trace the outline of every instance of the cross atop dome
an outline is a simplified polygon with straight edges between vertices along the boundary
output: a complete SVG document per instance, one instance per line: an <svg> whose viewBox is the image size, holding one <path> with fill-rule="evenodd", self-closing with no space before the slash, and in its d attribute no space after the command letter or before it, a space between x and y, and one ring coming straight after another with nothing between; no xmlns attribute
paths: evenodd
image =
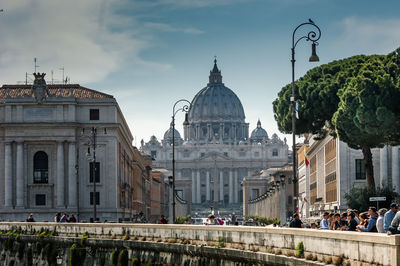
<svg viewBox="0 0 400 266"><path fill-rule="evenodd" d="M257 128L261 128L261 124L260 119L258 119L257 126Z"/></svg>
<svg viewBox="0 0 400 266"><path fill-rule="evenodd" d="M214 60L214 66L212 70L211 72L210 70L209 83L209 84L213 84L222 83L222 78L221 71L218 69L217 64L217 60L215 55Z"/></svg>

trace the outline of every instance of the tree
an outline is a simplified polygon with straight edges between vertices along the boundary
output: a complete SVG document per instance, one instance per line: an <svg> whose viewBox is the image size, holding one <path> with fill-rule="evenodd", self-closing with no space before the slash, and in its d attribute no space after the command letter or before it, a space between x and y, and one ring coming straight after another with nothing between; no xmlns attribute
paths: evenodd
<svg viewBox="0 0 400 266"><path fill-rule="evenodd" d="M369 187L375 188L373 173L371 147L381 147L385 144L400 144L400 112L399 71L400 59L399 50L387 55L373 55L369 56L359 55L336 61L317 67L309 71L295 83L295 91L299 118L296 122L296 134L311 133L322 139L329 132L335 137L337 133L340 139L348 144L351 148L362 149L366 167L367 183ZM290 103L291 91L291 84L282 88L273 104L274 116L280 131L286 133L291 133L291 116L292 108Z"/></svg>
<svg viewBox="0 0 400 266"><path fill-rule="evenodd" d="M382 208L390 208L390 205L393 201L398 195L391 187L386 186L382 188L373 189L366 187L354 187L349 190L345 195L345 197L347 204L350 209L355 209L361 212L367 211L370 206L376 204L369 201L369 197L378 197L382 196L386 197L386 201L379 202L379 206Z"/></svg>
<svg viewBox="0 0 400 266"><path fill-rule="evenodd" d="M387 143L393 143L392 132L397 132L396 123L396 116L393 110L393 106L397 105L400 98L394 97L398 88L396 87L397 71L390 73L389 69L397 68L392 62L386 62L378 58L374 58L364 64L356 76L349 79L345 86L339 90L338 94L340 99L339 106L333 117L332 121L340 140L346 142L349 147L362 150L364 158L368 188L375 188L373 169L371 148L382 147Z"/></svg>
<svg viewBox="0 0 400 266"><path fill-rule="evenodd" d="M328 130L334 130L331 120L333 115L336 112L340 98L337 94L340 89L344 87L349 78L356 76L360 69L366 62L372 58L384 56L373 55L371 56L360 55L336 61L314 68L309 71L295 83L295 96L298 107L298 114L299 118L296 121L296 133L300 134L309 133L315 134L321 137L325 136ZM278 98L273 103L274 117L278 124L279 130L284 133L292 133L291 115L292 111L292 106L290 101L291 93L291 84L287 84L278 94Z"/></svg>

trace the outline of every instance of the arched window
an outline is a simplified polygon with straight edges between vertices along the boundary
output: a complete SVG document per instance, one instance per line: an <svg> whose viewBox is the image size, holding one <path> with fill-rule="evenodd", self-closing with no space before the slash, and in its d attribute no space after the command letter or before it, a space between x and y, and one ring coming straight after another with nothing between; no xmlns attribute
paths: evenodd
<svg viewBox="0 0 400 266"><path fill-rule="evenodd" d="M278 149L273 149L272 154L272 156L276 157L277 155L278 157Z"/></svg>
<svg viewBox="0 0 400 266"><path fill-rule="evenodd" d="M41 151L39 151L35 153L33 160L34 160L33 165L34 172L33 173L34 177L33 178L33 183L39 184L42 183L48 183L48 156L45 152Z"/></svg>

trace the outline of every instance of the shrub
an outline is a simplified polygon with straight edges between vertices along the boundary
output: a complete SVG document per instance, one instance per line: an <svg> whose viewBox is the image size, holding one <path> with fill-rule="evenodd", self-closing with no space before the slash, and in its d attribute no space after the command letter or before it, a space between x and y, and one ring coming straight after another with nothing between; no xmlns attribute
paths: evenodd
<svg viewBox="0 0 400 266"><path fill-rule="evenodd" d="M72 245L70 249L70 258L69 258L71 266L76 266L83 265L84 261L86 257L86 249L81 245L77 243L76 243Z"/></svg>
<svg viewBox="0 0 400 266"><path fill-rule="evenodd" d="M135 258L132 259L131 266L139 266L140 264L139 259L135 257Z"/></svg>
<svg viewBox="0 0 400 266"><path fill-rule="evenodd" d="M221 248L225 246L225 243L223 237L218 237L218 242L216 246L217 248Z"/></svg>
<svg viewBox="0 0 400 266"><path fill-rule="evenodd" d="M128 266L129 259L128 257L128 253L126 249L122 249L119 253L118 258L118 265L121 266Z"/></svg>
<svg viewBox="0 0 400 266"><path fill-rule="evenodd" d="M111 253L110 260L111 264L113 265L117 265L118 263L118 256L119 254L117 249L116 249Z"/></svg>
<svg viewBox="0 0 400 266"><path fill-rule="evenodd" d="M296 248L297 254L298 257L303 258L304 256L304 245L302 241L301 241L297 244Z"/></svg>

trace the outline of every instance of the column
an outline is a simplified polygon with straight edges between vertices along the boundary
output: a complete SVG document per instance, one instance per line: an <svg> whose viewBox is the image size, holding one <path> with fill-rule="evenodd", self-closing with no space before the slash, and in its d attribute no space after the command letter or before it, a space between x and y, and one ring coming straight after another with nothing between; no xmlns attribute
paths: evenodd
<svg viewBox="0 0 400 266"><path fill-rule="evenodd" d="M12 185L12 148L11 143L5 143L5 207L12 207L12 190L13 192Z"/></svg>
<svg viewBox="0 0 400 266"><path fill-rule="evenodd" d="M234 202L233 195L233 174L231 169L229 172L229 202L230 204Z"/></svg>
<svg viewBox="0 0 400 266"><path fill-rule="evenodd" d="M392 183L394 188L397 193L400 193L400 172L399 165L400 167L399 156L399 150L400 146L393 146L392 149Z"/></svg>
<svg viewBox="0 0 400 266"><path fill-rule="evenodd" d="M235 168L234 175L234 189L233 187L234 195L234 203L238 203L238 195L239 191L238 186L239 185L238 182L238 171L240 170L236 169Z"/></svg>
<svg viewBox="0 0 400 266"><path fill-rule="evenodd" d="M191 190L192 196L192 203L196 203L196 189L195 170L192 169L192 192Z"/></svg>
<svg viewBox="0 0 400 266"><path fill-rule="evenodd" d="M385 146L384 147L380 149L380 183L381 187L388 185L388 148L389 147Z"/></svg>
<svg viewBox="0 0 400 266"><path fill-rule="evenodd" d="M63 142L57 142L57 191L57 206L62 207L64 206L64 151Z"/></svg>
<svg viewBox="0 0 400 266"><path fill-rule="evenodd" d="M210 173L211 172L207 171L206 176L206 201L210 201Z"/></svg>
<svg viewBox="0 0 400 266"><path fill-rule="evenodd" d="M197 203L200 204L201 202L201 195L200 188L201 190L200 174L200 170L197 170L197 189L196 193L197 197Z"/></svg>
<svg viewBox="0 0 400 266"><path fill-rule="evenodd" d="M76 163L76 153L75 142L70 142L69 144L68 159L68 189L69 195L68 193L69 201L69 207L77 207L77 186L76 171L75 167Z"/></svg>
<svg viewBox="0 0 400 266"><path fill-rule="evenodd" d="M24 173L23 152L23 142L18 142L17 145L16 169L16 206L19 207L23 207L24 205Z"/></svg>
<svg viewBox="0 0 400 266"><path fill-rule="evenodd" d="M223 184L224 186L223 181L223 171L220 171L219 186L219 201L223 201L224 199L223 188L224 188Z"/></svg>

